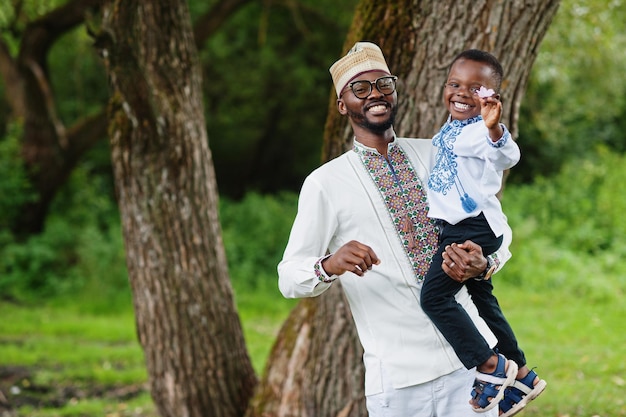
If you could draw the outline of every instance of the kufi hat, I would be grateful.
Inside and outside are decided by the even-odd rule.
[[[387,65],[381,49],[376,45],[369,42],[357,42],[348,52],[347,54],[332,65],[329,70],[338,96],[350,81],[357,76],[370,71],[380,71],[391,74]]]

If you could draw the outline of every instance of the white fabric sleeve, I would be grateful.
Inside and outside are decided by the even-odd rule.
[[[503,234],[503,241],[499,249],[495,252],[491,254],[486,255],[496,266],[494,273],[500,271],[506,262],[510,259],[512,255],[509,250],[512,240],[512,231],[510,227],[506,221],[506,226],[505,230]]]
[[[315,265],[327,254],[329,243],[337,227],[337,218],[332,202],[325,193],[323,187],[313,178],[309,175],[303,184],[298,202],[298,210],[283,257],[278,266],[279,289],[285,298],[299,298],[316,296],[324,292],[331,286],[331,282],[323,282],[319,270],[316,275]],[[329,280],[337,277],[329,276],[324,273],[323,279]]]
[[[488,135],[486,137],[486,141],[489,145],[486,154],[487,159],[491,162],[496,170],[502,171],[511,168],[519,162],[521,155],[519,147],[512,137],[505,125],[501,124],[504,134],[497,142],[492,142]]]

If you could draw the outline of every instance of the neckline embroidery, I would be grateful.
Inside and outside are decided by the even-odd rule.
[[[388,213],[395,227],[398,236],[403,245],[405,252],[414,271],[417,282],[421,282],[429,268],[434,254],[438,246],[438,239],[434,221],[427,216],[428,208],[426,196],[421,183],[405,152],[394,140],[389,146],[387,159],[377,151],[355,143],[352,150],[357,154],[380,193],[387,208]]]

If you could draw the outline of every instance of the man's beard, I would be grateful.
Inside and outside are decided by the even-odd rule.
[[[391,106],[391,112],[390,116],[385,122],[376,123],[370,122],[362,113],[358,113],[348,110],[348,116],[359,126],[374,133],[380,134],[385,132],[392,127],[395,121],[397,110],[397,106]]]

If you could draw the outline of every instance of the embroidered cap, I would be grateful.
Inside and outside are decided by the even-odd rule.
[[[329,70],[338,96],[350,81],[357,76],[367,72],[376,71],[380,71],[391,74],[381,50],[378,46],[370,42],[357,42],[348,52],[347,54],[332,65]]]

